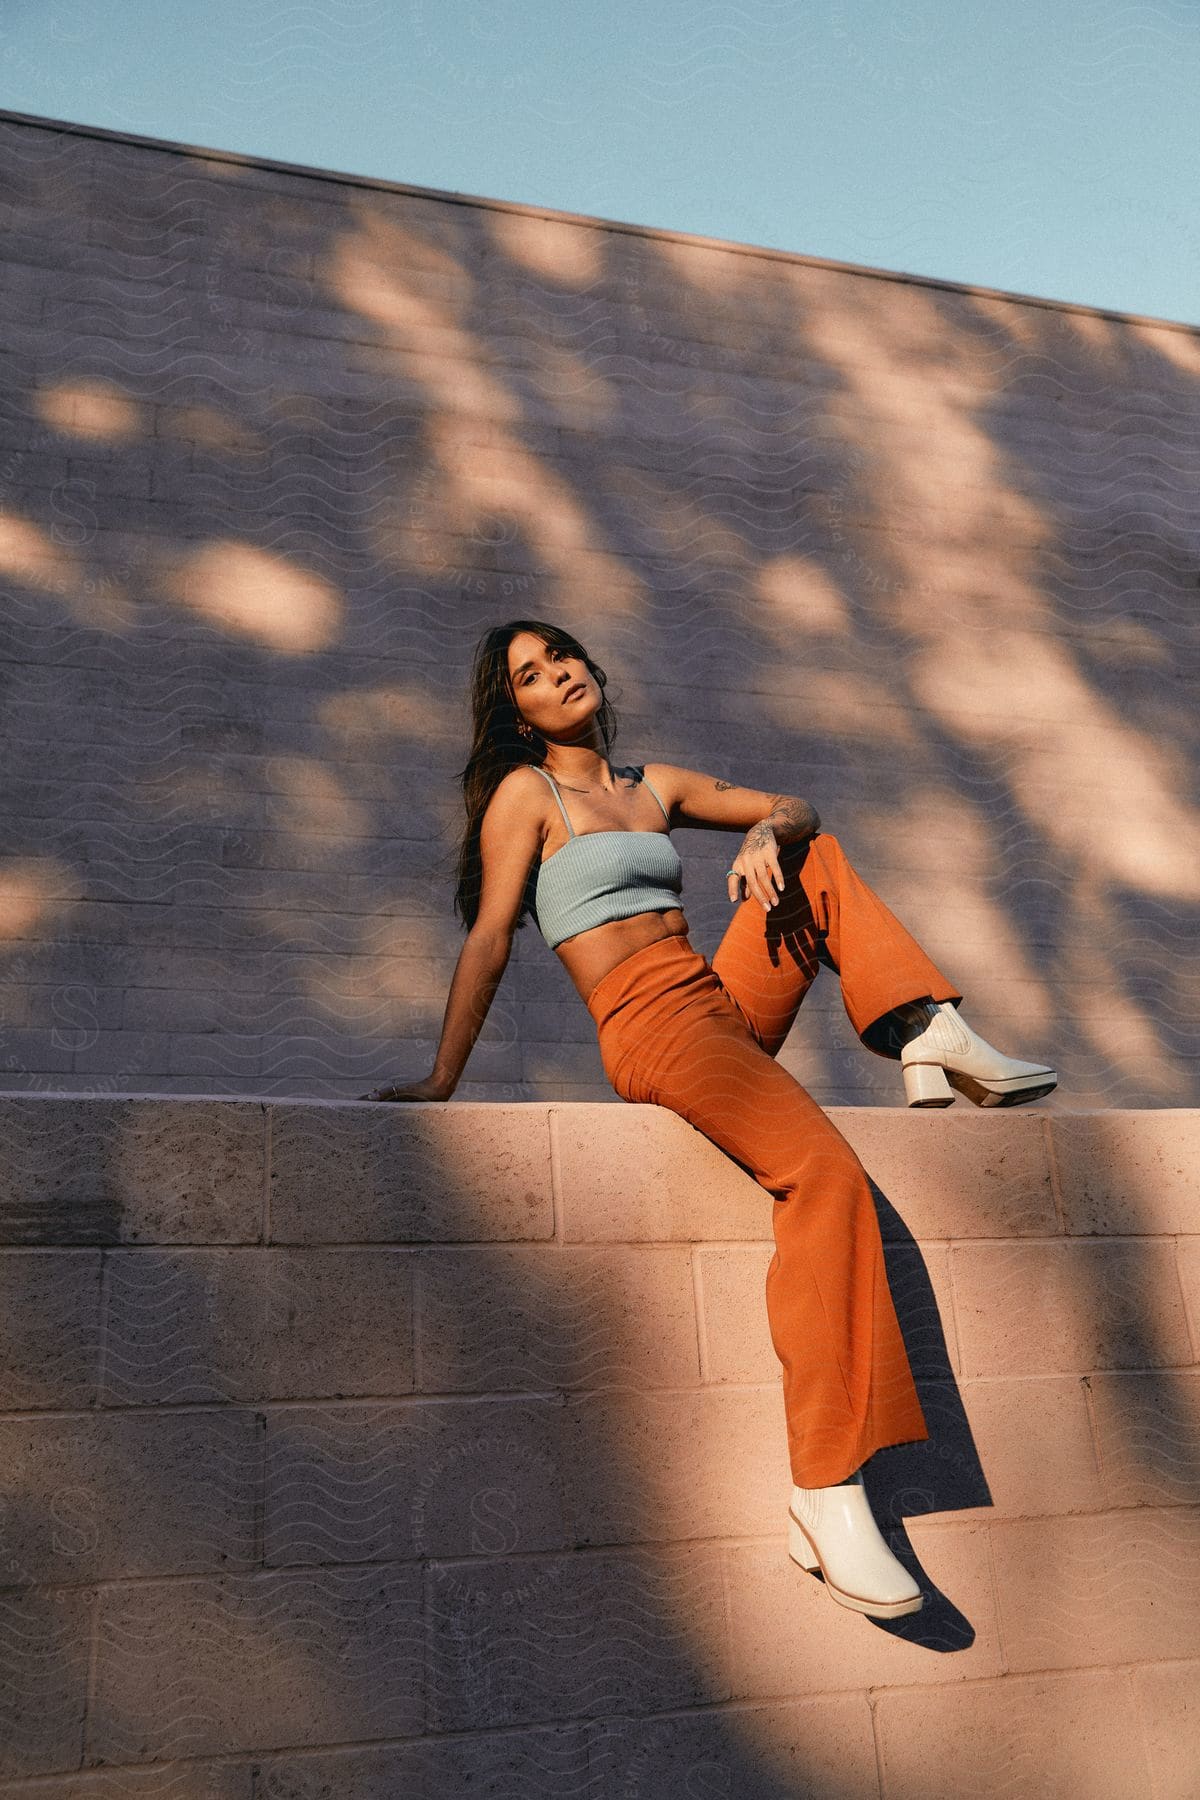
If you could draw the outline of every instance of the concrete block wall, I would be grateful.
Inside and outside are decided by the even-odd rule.
[[[617,760],[667,760],[805,798],[965,994],[973,1022],[1008,1050],[1055,1062],[1063,1078],[1050,1110],[1197,1105],[1196,926],[1200,840],[1194,799],[1200,332],[1194,327],[8,114],[1,114],[0,660],[5,778],[0,794],[0,1082],[22,1090],[347,1097],[429,1067],[462,934],[450,908],[470,651],[485,627],[511,616],[551,617],[574,629],[608,670],[622,724]],[[526,927],[458,1096],[465,1101],[611,1101],[589,1021],[558,961]],[[894,1069],[858,1051],[831,979],[820,980],[782,1057],[822,1104],[895,1105]],[[692,940],[711,955],[725,923],[726,834],[679,831]]]
[[[662,1108],[568,1103],[386,1108],[326,1101],[11,1095],[0,1098],[0,1469],[0,1795],[5,1800],[317,1800],[454,1800],[468,1792],[535,1800],[794,1800],[1191,1799],[1200,1750],[1194,1695],[1200,1672],[1200,1216],[1195,1189],[1200,1112],[911,1113],[847,1107],[832,1114],[872,1174],[896,1300],[932,1436],[873,1457],[868,1472],[877,1514],[930,1593],[922,1613],[888,1626],[839,1609],[786,1555],[787,1469],[779,1375],[762,1296],[772,1245],[768,1196],[689,1125]]]

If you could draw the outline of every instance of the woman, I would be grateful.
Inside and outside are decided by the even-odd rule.
[[[865,1169],[826,1114],[775,1059],[821,962],[838,973],[847,1014],[866,1048],[900,1062],[909,1106],[946,1106],[957,1088],[980,1105],[1007,1105],[1033,1100],[1056,1086],[1054,1070],[1003,1056],[974,1033],[955,1009],[962,997],[859,875],[806,800],[749,789],[665,763],[620,768],[609,761],[616,730],[603,672],[569,633],[539,620],[516,620],[488,631],[477,648],[472,680],[475,743],[462,777],[468,820],[460,853],[456,906],[469,932],[454,974],[433,1070],[425,1080],[378,1089],[363,1098],[382,1101],[449,1100],[480,1031],[529,904],[596,1022],[603,1067],[615,1091],[628,1102],[663,1104],[690,1122],[773,1194],[774,1253],[766,1275],[767,1320],[781,1362],[792,1486],[788,1550],[843,1605],[882,1618],[917,1611],[924,1595],[881,1537],[862,1484],[862,1465],[879,1447],[928,1438],[887,1281],[877,1218]],[[681,864],[667,833],[677,825],[744,833],[726,877],[734,913],[710,964],[690,945],[680,900]]]

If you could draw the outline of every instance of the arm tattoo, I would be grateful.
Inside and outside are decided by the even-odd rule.
[[[820,821],[815,809],[806,800],[785,796],[778,796],[771,813],[748,833],[746,841],[748,847],[761,847],[765,842],[768,831],[773,831],[777,841],[783,843],[813,837],[820,830]]]

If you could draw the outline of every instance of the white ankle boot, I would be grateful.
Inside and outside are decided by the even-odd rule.
[[[920,1587],[887,1547],[870,1507],[860,1470],[845,1483],[814,1489],[793,1486],[789,1517],[788,1551],[792,1559],[808,1570],[819,1568],[831,1597],[843,1606],[873,1616],[890,1618],[918,1611],[924,1602]]]
[[[1014,1105],[1034,1100],[1055,1089],[1058,1076],[1052,1067],[1005,1056],[973,1031],[952,1003],[923,1000],[895,1008],[903,1026],[914,1033],[899,1051],[908,1106],[913,1107],[937,1107],[953,1104],[955,1087],[976,1104],[985,1107]]]

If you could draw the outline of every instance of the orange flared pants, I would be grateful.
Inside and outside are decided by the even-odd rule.
[[[751,895],[740,902],[710,963],[681,935],[642,947],[607,973],[587,997],[606,1075],[621,1099],[667,1106],[699,1130],[772,1194],[775,1250],[765,1275],[769,1333],[783,1369],[783,1396],[792,1479],[812,1488],[842,1482],[880,1447],[929,1437],[888,1285],[878,1221],[866,1172],[850,1144],[800,1083],[775,1060],[822,961],[839,974],[845,1012],[866,1048],[898,1060],[900,1039],[885,1017],[895,1006],[924,997],[957,1002],[963,998],[851,864],[836,837],[823,831],[810,841],[779,846],[783,891],[769,912]]]

